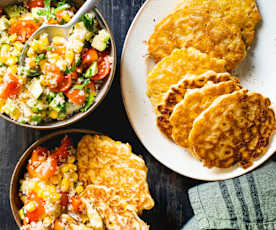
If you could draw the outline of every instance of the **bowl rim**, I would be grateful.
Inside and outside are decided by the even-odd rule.
[[[73,124],[83,119],[89,115],[91,113],[96,110],[96,109],[102,102],[110,90],[112,84],[115,77],[117,62],[117,57],[116,44],[114,36],[110,27],[100,10],[96,7],[95,6],[94,10],[99,18],[103,23],[104,27],[107,29],[111,36],[111,51],[112,61],[111,70],[108,78],[103,87],[100,91],[96,98],[98,100],[85,112],[79,112],[74,114],[70,117],[64,120],[51,122],[51,123],[43,125],[37,125],[23,124],[10,118],[7,114],[0,113],[0,117],[16,125],[27,128],[39,130],[48,130],[60,128],[64,128],[65,127]]]
[[[49,134],[40,138],[27,148],[21,156],[16,165],[13,171],[12,176],[10,181],[9,192],[9,202],[12,213],[13,216],[15,221],[19,228],[23,226],[22,221],[19,216],[17,207],[16,206],[15,201],[15,197],[18,196],[18,186],[20,177],[18,176],[22,173],[23,167],[29,159],[32,152],[35,148],[56,137],[67,134],[69,135],[73,133],[77,133],[85,135],[105,135],[101,133],[96,131],[85,129],[63,129],[65,130],[60,130]],[[26,168],[23,169],[26,170]]]

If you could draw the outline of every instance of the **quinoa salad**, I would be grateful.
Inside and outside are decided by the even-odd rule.
[[[24,66],[19,66],[19,59],[25,43],[36,30],[43,24],[65,24],[69,22],[79,7],[71,0],[21,0],[16,3],[0,9],[0,112],[8,116],[15,121],[25,124],[37,125],[41,123],[58,120],[63,120],[70,117],[75,113],[87,111],[94,102],[95,98],[104,84],[110,73],[112,63],[112,59],[110,55],[110,34],[106,29],[102,28],[93,12],[82,15],[81,21],[76,24],[72,27],[68,37],[64,37],[56,36],[50,41],[46,33],[42,34],[36,39],[32,40],[26,56]]]
[[[138,216],[145,210],[150,210],[154,205],[154,201],[150,194],[147,179],[147,168],[143,159],[132,153],[131,146],[102,135],[86,135],[82,137],[75,149],[72,143],[73,139],[66,135],[61,141],[61,144],[55,148],[46,148],[43,146],[36,147],[32,152],[27,164],[26,169],[24,168],[24,176],[20,179],[19,184],[18,196],[22,202],[18,210],[22,223],[21,230],[117,230],[121,229],[128,230],[149,230],[149,226]]]

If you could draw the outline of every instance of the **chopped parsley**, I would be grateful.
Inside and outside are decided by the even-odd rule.
[[[95,31],[94,30],[94,16],[95,18],[94,14],[90,13],[87,13],[81,16],[81,20],[84,24],[87,30],[91,32]]]

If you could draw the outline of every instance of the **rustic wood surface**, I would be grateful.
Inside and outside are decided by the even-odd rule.
[[[150,211],[144,212],[142,218],[150,225],[152,230],[179,230],[193,215],[187,193],[188,189],[200,183],[200,181],[196,181],[179,175],[168,169],[151,156],[139,141],[130,125],[123,106],[120,89],[120,73],[119,69],[121,53],[125,37],[129,27],[134,17],[145,0],[102,0],[99,7],[102,12],[111,26],[116,40],[118,59],[118,63],[116,75],[111,90],[103,102],[94,113],[85,119],[71,126],[70,128],[85,128],[102,132],[107,134],[113,138],[130,143],[133,147],[134,152],[143,156],[149,169],[149,181],[151,193],[156,202],[155,208]],[[18,229],[12,215],[9,204],[9,186],[12,173],[18,159],[27,147],[40,137],[51,132],[39,131],[18,127],[2,119],[0,121],[0,230],[9,230]]]

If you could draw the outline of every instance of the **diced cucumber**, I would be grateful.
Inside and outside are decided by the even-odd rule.
[[[91,78],[91,77],[96,75],[98,72],[97,62],[96,61],[92,63],[92,64],[87,70],[84,75],[86,78]]]
[[[92,43],[92,47],[98,50],[99,51],[104,51],[107,47],[107,45],[111,37],[110,33],[105,29],[102,29],[93,39]]]
[[[50,104],[49,103],[49,107],[59,113],[62,112],[65,108],[65,100],[63,94],[57,94]]]
[[[30,84],[29,89],[32,95],[35,99],[38,99],[43,92],[43,89],[40,83],[40,80],[38,78],[34,78],[34,80],[33,78]]]

